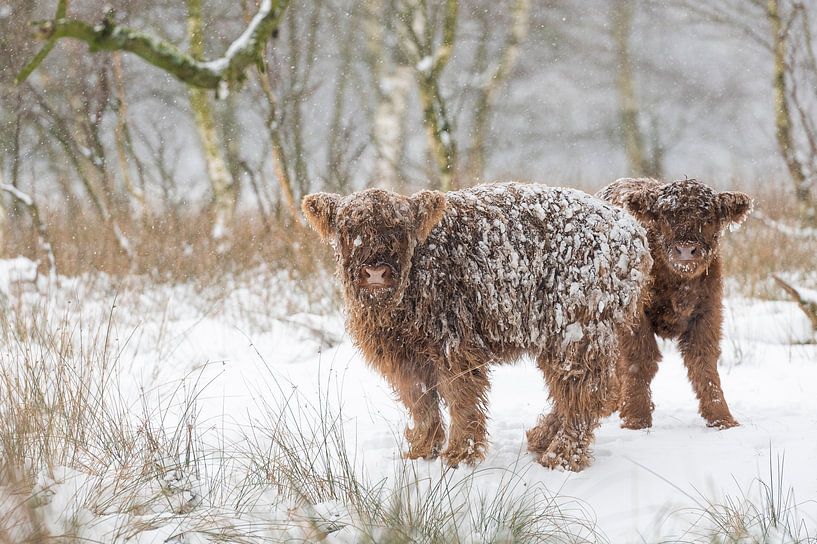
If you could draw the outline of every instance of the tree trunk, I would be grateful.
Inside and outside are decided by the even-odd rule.
[[[787,64],[787,46],[786,35],[787,31],[783,27],[778,0],[767,0],[767,15],[771,28],[774,59],[773,80],[775,116],[775,133],[779,151],[793,180],[796,199],[804,217],[811,216],[811,220],[815,220],[815,204],[803,166],[797,159],[789,103],[789,95],[786,78]]]
[[[388,45],[389,34],[393,29],[388,27],[388,6],[384,9],[383,2],[378,0],[368,0],[368,11],[364,24],[367,39],[368,55],[367,61],[374,80],[377,101],[372,122],[372,136],[376,153],[372,176],[372,181],[379,186],[399,191],[405,182],[401,171],[405,150],[403,134],[408,111],[408,100],[413,78],[411,68],[403,62]]]
[[[469,152],[467,172],[470,178],[480,180],[484,177],[487,151],[486,140],[490,118],[496,99],[497,94],[502,84],[510,74],[516,64],[519,54],[521,45],[527,36],[530,8],[530,0],[517,0],[512,15],[511,27],[503,49],[498,60],[495,65],[484,70],[476,101],[474,116],[474,125],[471,146]],[[486,34],[482,39],[481,50],[482,56],[486,54],[485,47],[489,34],[489,28],[485,28]],[[487,27],[491,22],[485,21]]]
[[[126,190],[129,196],[129,206],[137,218],[143,218],[147,212],[147,205],[145,200],[144,185],[140,187],[135,184],[132,177],[128,160],[128,153],[130,137],[127,116],[127,105],[122,75],[121,60],[121,54],[117,51],[113,56],[113,68],[116,91],[116,111],[115,144],[120,172]]]
[[[629,44],[634,13],[634,5],[632,0],[617,0],[614,4],[612,10],[612,33],[617,64],[616,83],[619,102],[620,128],[621,136],[628,162],[631,175],[657,177],[661,176],[660,165],[654,163],[648,159],[650,155],[646,149],[645,138],[639,125],[640,109],[635,89],[635,80]]]
[[[441,93],[439,83],[442,72],[450,58],[453,51],[457,22],[459,5],[457,0],[446,0],[442,26],[442,37],[439,45],[435,45],[435,32],[428,18],[426,2],[413,5],[402,16],[402,38],[407,56],[416,60],[415,70],[430,154],[435,164],[438,177],[437,185],[440,190],[447,191],[456,187],[457,149],[452,126],[444,98]]]
[[[212,191],[212,206],[214,221],[211,233],[212,238],[217,241],[228,237],[237,201],[237,192],[234,182],[228,171],[217,132],[210,102],[205,89],[189,87],[189,98],[201,144]],[[190,55],[197,60],[203,58],[204,49],[201,28],[201,0],[187,0],[188,14],[188,35],[190,43]]]
[[[456,147],[444,102],[441,96],[436,78],[429,74],[420,74],[419,89],[420,97],[423,109],[423,118],[432,156],[436,164],[439,177],[438,186],[441,191],[448,191],[454,188],[454,179],[456,164]]]

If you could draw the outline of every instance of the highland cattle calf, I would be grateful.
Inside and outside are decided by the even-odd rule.
[[[301,207],[310,224],[334,249],[347,312],[347,328],[368,362],[388,380],[413,417],[413,427],[405,429],[409,447],[406,458],[435,458],[446,440],[439,404],[442,399],[450,410],[450,432],[443,458],[450,466],[482,460],[486,446],[486,414],[490,365],[511,361],[529,353],[545,375],[553,405],[552,411],[528,432],[529,448],[544,466],[580,470],[590,463],[589,448],[604,405],[616,355],[618,326],[632,321],[651,263],[644,229],[624,211],[575,190],[512,183],[485,185],[453,192],[422,191],[410,197],[375,188],[345,196],[322,193],[305,196]]]
[[[656,372],[661,356],[655,336],[677,339],[691,384],[699,402],[699,411],[709,427],[728,428],[738,425],[729,410],[722,391],[717,366],[720,350],[722,315],[722,278],[719,242],[726,227],[742,223],[752,210],[752,201],[746,194],[735,192],[719,192],[695,180],[683,180],[665,183],[650,179],[618,179],[597,193],[598,197],[625,208],[635,216],[647,230],[650,249],[654,262],[648,289],[644,291],[644,303],[634,329],[622,331],[617,379],[620,389],[618,404],[623,428],[639,429],[651,427],[654,406],[651,399],[650,384]]]

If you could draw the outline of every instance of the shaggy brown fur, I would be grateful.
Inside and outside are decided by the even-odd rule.
[[[645,232],[627,213],[578,191],[524,184],[494,184],[448,193],[421,191],[410,198],[376,188],[346,196],[322,193],[306,196],[301,206],[308,221],[334,247],[347,310],[347,327],[366,358],[390,383],[413,417],[414,428],[407,428],[408,458],[436,458],[446,438],[439,405],[442,399],[449,407],[451,425],[447,448],[442,454],[450,466],[482,460],[486,445],[486,415],[490,365],[514,360],[527,353],[534,357],[546,377],[554,407],[528,434],[529,448],[545,466],[580,470],[591,462],[588,449],[602,411],[615,358],[617,325],[632,320],[651,264]]]
[[[691,383],[699,402],[699,411],[710,427],[727,428],[738,425],[729,410],[721,388],[717,366],[720,350],[722,315],[722,284],[719,240],[727,226],[741,224],[751,211],[752,201],[746,194],[734,192],[717,192],[694,179],[663,183],[655,180],[626,178],[617,180],[600,191],[597,196],[629,210],[647,229],[654,264],[637,324],[633,329],[621,333],[620,349],[621,353],[616,380],[620,386],[619,408],[623,427],[637,429],[651,427],[653,406],[650,385],[661,357],[655,336],[677,339]]]

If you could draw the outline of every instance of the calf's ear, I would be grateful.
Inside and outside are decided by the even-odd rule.
[[[719,215],[723,221],[739,225],[746,219],[753,209],[753,201],[747,194],[740,192],[722,192],[718,194],[718,209]]]
[[[651,188],[642,188],[629,193],[623,199],[626,209],[637,219],[643,221],[650,221],[658,217],[654,208],[659,193]]]
[[[423,190],[413,195],[410,199],[415,215],[415,222],[417,238],[420,243],[424,241],[433,229],[440,221],[444,214],[446,206],[446,199],[445,194],[439,191]]]
[[[323,240],[330,239],[335,231],[336,223],[336,212],[341,196],[333,193],[314,193],[304,197],[301,204],[301,208],[304,215],[311,227],[316,230]]]

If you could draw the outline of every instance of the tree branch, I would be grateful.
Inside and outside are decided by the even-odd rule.
[[[15,79],[15,84],[18,84],[26,80],[31,73],[37,68],[53,48],[56,42],[56,38],[52,37],[46,43],[40,51],[35,56],[18,74]],[[59,0],[56,11],[55,19],[59,20],[65,17],[67,9],[67,0]]]
[[[817,331],[817,301],[810,297],[800,289],[786,282],[776,275],[771,276],[785,292],[794,300],[809,319],[814,330]]]
[[[126,51],[134,54],[151,64],[171,74],[186,84],[207,89],[216,89],[224,82],[232,84],[243,81],[245,69],[259,58],[267,41],[277,28],[289,0],[263,0],[258,11],[246,29],[228,48],[223,57],[209,61],[200,61],[168,42],[137,30],[115,24],[107,18],[102,24],[92,25],[82,21],[58,16],[55,20],[32,22],[38,38],[49,40],[42,51],[21,71],[17,78],[18,83],[24,81],[45,57],[58,39],[63,38],[77,39],[88,44],[92,52],[103,51]]]
[[[445,15],[443,25],[443,33],[442,42],[437,52],[433,65],[432,72],[435,77],[438,77],[447,63],[451,56],[453,49],[456,32],[458,9],[459,5],[457,0],[446,0]]]

